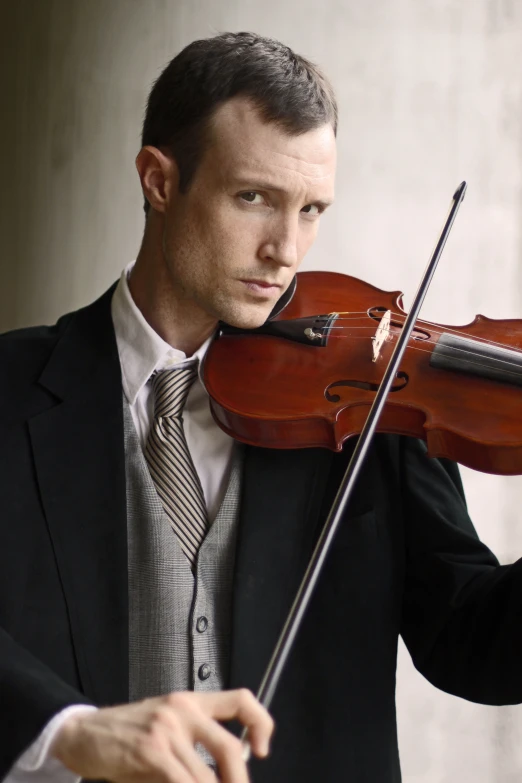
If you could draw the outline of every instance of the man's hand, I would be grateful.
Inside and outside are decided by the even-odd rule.
[[[210,693],[179,692],[134,703],[71,716],[60,730],[51,748],[51,754],[58,759],[69,769],[83,778],[105,780],[123,783],[216,783],[215,775],[198,756],[194,747],[199,741],[217,761],[221,783],[248,783],[248,776],[241,741],[220,725],[217,721],[237,719],[248,729],[249,742],[255,755],[262,757],[267,755],[274,722],[248,689]]]

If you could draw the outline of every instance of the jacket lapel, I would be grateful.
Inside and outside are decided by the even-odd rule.
[[[124,443],[120,368],[110,311],[112,289],[93,305],[72,315],[65,330],[40,378],[40,383],[60,401],[29,421],[29,429],[41,499],[53,543],[70,617],[72,636],[80,677],[85,694],[101,705],[128,700],[128,631],[127,550]]]
[[[304,572],[320,529],[321,513],[333,454],[325,449],[275,450],[252,448],[246,448],[233,603],[233,625],[230,682],[231,687],[247,687],[256,692],[270,658]]]

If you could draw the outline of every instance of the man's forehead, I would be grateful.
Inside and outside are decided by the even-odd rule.
[[[219,159],[220,165],[227,168],[250,170],[254,173],[260,167],[290,172],[294,171],[311,180],[318,180],[333,176],[335,169],[335,138],[331,125],[327,124],[301,134],[290,134],[279,125],[273,122],[266,122],[252,102],[244,98],[235,98],[223,105],[215,112],[212,122],[212,151]]]

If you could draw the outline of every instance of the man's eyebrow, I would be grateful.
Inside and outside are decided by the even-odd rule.
[[[276,186],[275,184],[268,181],[262,181],[255,177],[251,178],[234,178],[234,186],[240,188],[244,187],[246,192],[250,191],[265,190],[269,190],[284,193],[286,189]],[[308,204],[319,206],[325,209],[333,203],[333,199],[323,198],[311,200]]]

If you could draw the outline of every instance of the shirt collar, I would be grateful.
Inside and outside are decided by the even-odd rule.
[[[130,405],[134,404],[139,394],[154,372],[197,361],[200,368],[204,356],[213,338],[209,337],[189,359],[183,351],[174,348],[162,339],[158,333],[150,326],[133,300],[128,284],[128,276],[134,264],[132,261],[123,271],[111,301],[111,310],[122,373],[123,390]]]

